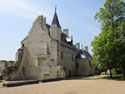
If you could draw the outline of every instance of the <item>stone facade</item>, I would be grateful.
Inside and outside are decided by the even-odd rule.
[[[47,79],[64,78],[66,77],[79,75],[82,76],[86,76],[90,75],[92,70],[91,67],[91,60],[88,58],[91,58],[90,54],[88,52],[80,54],[81,49],[79,47],[79,42],[77,46],[74,46],[72,37],[69,37],[68,34],[68,29],[64,29],[63,33],[60,25],[56,11],[51,25],[48,25],[46,22],[46,18],[43,16],[38,16],[34,23],[33,23],[32,27],[29,32],[25,39],[21,42],[22,47],[21,48],[23,51],[22,60],[20,61],[21,65],[19,66],[17,71],[12,73],[12,75],[10,74],[8,78],[9,79],[13,80],[14,79],[29,79],[42,80]],[[19,62],[20,59],[19,54],[19,49],[16,54],[16,62],[20,63]],[[80,56],[84,54],[89,56],[83,57]]]

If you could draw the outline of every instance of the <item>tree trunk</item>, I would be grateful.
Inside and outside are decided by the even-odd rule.
[[[112,70],[111,72],[112,69],[110,67],[109,71],[110,69],[110,78],[112,78]]]
[[[123,73],[122,78],[125,79],[125,63],[121,63],[122,73],[122,75]]]
[[[115,69],[115,73],[117,76],[118,72],[117,68],[115,68]]]
[[[125,71],[123,74],[123,79],[125,79]]]
[[[125,70],[122,69],[122,78],[125,79]]]

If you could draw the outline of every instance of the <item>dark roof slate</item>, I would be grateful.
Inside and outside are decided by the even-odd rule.
[[[69,37],[67,35],[62,32],[61,35],[61,42],[62,44],[71,48],[76,49],[76,47],[74,46],[72,42],[67,42],[66,38]]]
[[[60,28],[61,28],[58,18],[56,11],[55,12],[52,23],[51,25],[55,25]]]
[[[84,54],[88,60],[92,61],[92,57],[91,56],[87,51],[83,50],[80,49],[76,57],[77,58],[81,59],[80,58],[82,59],[82,56],[80,55]]]

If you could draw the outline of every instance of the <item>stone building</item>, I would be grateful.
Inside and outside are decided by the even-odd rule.
[[[79,75],[80,76],[87,76],[91,74],[92,76],[93,72],[93,68],[91,62],[92,59],[91,56],[88,51],[84,50],[85,49],[80,49],[80,45],[78,42],[75,46],[73,43],[73,38],[68,36],[68,29],[63,29],[63,32],[60,25],[56,11],[55,10],[54,18],[53,16],[52,24],[50,25],[46,23],[46,18],[43,16],[38,16],[36,20],[34,22],[27,36],[21,42],[22,47],[17,51],[16,56],[16,61],[18,64],[17,70],[12,72],[11,74],[8,74],[8,76],[6,79],[14,80],[15,79],[31,79],[40,80],[47,79],[64,78],[66,77]]]

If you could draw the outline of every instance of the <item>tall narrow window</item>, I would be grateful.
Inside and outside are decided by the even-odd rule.
[[[79,68],[79,64],[77,62],[76,64],[76,68],[78,69]]]
[[[73,60],[73,53],[72,55],[72,62]]]
[[[64,57],[63,52],[61,52],[61,59],[65,58]]]

